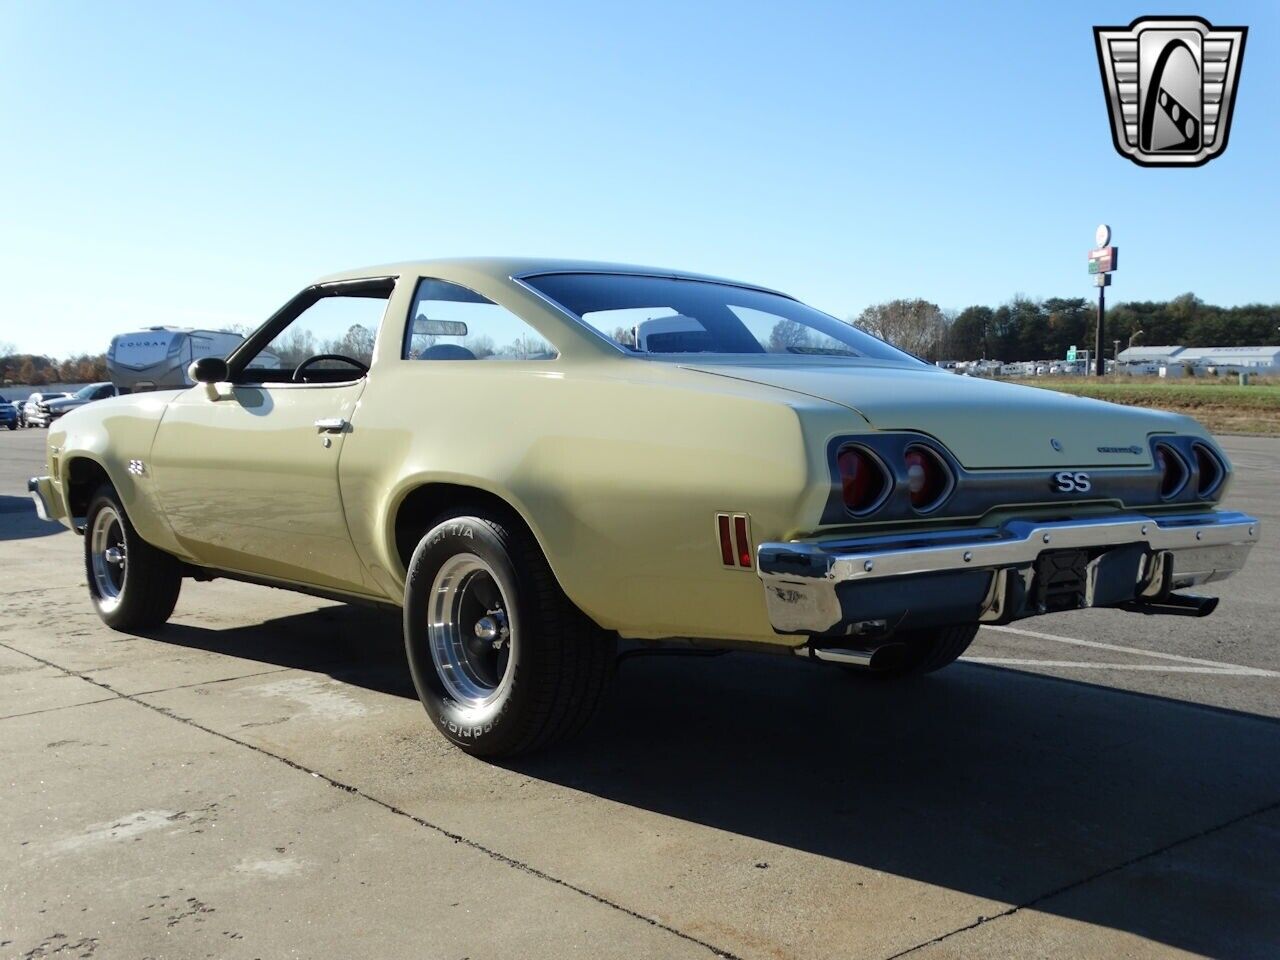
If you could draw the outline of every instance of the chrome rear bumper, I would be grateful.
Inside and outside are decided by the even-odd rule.
[[[1043,554],[1059,551],[1085,551],[1077,558],[1085,575],[1074,606],[1113,606],[1162,598],[1170,591],[1222,579],[1240,569],[1259,534],[1258,520],[1242,513],[1217,511],[1184,515],[1155,517],[1133,514],[1064,521],[1011,520],[997,527],[834,540],[763,543],[757,551],[757,569],[765,588],[769,616],[775,631],[792,634],[851,635],[956,622],[1004,622],[1051,611],[1037,595],[1037,565]]]

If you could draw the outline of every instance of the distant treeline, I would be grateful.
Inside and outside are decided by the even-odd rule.
[[[955,314],[925,300],[895,300],[872,306],[848,321],[927,360],[998,359],[1007,362],[1063,358],[1071,345],[1092,350],[1096,320],[1096,302],[1088,297],[1035,300],[1019,296],[998,307],[970,306]],[[1207,304],[1190,292],[1168,301],[1131,301],[1108,307],[1106,317],[1106,353],[1111,357],[1117,339],[1123,350],[1132,334],[1134,345],[1237,346],[1280,345],[1280,304],[1250,304],[1228,308]],[[31,385],[73,382],[93,382],[107,379],[105,354],[76,356],[60,361],[44,356],[15,353],[0,343],[0,383]],[[289,366],[302,357],[329,350],[367,357],[372,347],[373,331],[354,325],[343,340],[317,345],[306,331],[287,332],[274,347]]]
[[[998,359],[1007,362],[1063,358],[1071,345],[1092,350],[1096,326],[1096,301],[1088,298],[1052,298],[1041,300],[1018,297],[998,307],[972,306],[951,314],[924,300],[899,300],[870,307],[851,322],[929,360]],[[1168,301],[1127,302],[1107,306],[1105,341],[1106,355],[1111,356],[1117,339],[1124,350],[1132,334],[1134,345],[1235,346],[1280,344],[1280,304],[1251,304],[1228,308],[1207,304],[1190,292]]]
[[[106,355],[102,354],[96,356],[82,355],[59,361],[46,356],[10,353],[6,355],[0,355],[0,384],[39,385],[61,383],[89,383],[107,380]]]

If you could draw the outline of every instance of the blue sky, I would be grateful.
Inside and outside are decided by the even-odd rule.
[[[5,135],[0,156],[0,341],[55,355],[104,349],[111,334],[142,325],[256,323],[316,275],[354,265],[420,257],[497,253],[584,257],[684,267],[779,287],[842,317],[889,298],[922,296],[951,309],[1027,296],[1092,295],[1084,260],[1097,222],[1109,220],[1123,254],[1111,300],[1167,298],[1190,289],[1212,303],[1280,302],[1280,49],[1280,4],[1209,4],[1185,10],[1117,3],[756,4],[742,3],[173,4],[0,3],[0,117]],[[1111,144],[1090,27],[1181,11],[1251,28],[1228,151],[1199,170],[1142,169],[1117,156]]]

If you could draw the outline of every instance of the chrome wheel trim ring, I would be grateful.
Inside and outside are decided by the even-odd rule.
[[[459,553],[446,559],[436,574],[430,592],[428,612],[428,643],[433,664],[447,694],[465,708],[477,709],[487,706],[499,698],[510,683],[512,655],[517,636],[510,617],[511,607],[494,571],[485,560],[471,553]],[[495,623],[500,631],[494,634]]]
[[[127,581],[127,548],[125,543],[122,518],[114,506],[106,505],[98,511],[88,535],[88,544],[91,573],[98,604],[103,611],[110,612],[120,603]]]

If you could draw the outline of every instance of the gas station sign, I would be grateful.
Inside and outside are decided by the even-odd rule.
[[[1118,247],[1112,246],[1105,246],[1090,251],[1088,255],[1088,270],[1089,274],[1109,273],[1117,269],[1118,263]]]

